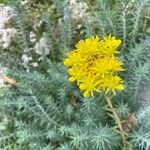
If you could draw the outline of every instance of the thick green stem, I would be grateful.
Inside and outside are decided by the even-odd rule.
[[[126,142],[127,144],[126,140],[125,133],[123,130],[121,122],[118,115],[113,106],[110,98],[106,96],[105,97],[106,101],[114,117],[116,124],[117,124],[120,131],[120,134],[122,139],[123,149],[125,150],[126,148]]]

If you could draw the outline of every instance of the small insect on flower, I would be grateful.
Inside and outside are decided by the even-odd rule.
[[[93,92],[95,91],[100,92],[104,92],[106,95],[108,92],[112,92],[115,96],[117,90],[121,91],[124,90],[123,81],[117,74],[117,72],[125,70],[122,67],[123,64],[116,55],[119,53],[117,49],[121,43],[121,40],[114,38],[116,37],[111,37],[111,35],[108,36],[101,40],[100,40],[98,36],[92,37],[91,38],[80,41],[75,45],[76,49],[67,53],[67,57],[64,61],[64,65],[68,68],[68,72],[70,75],[69,81],[74,82],[72,81],[77,81],[77,84],[79,87],[84,96],[90,96],[90,95],[94,96]]]

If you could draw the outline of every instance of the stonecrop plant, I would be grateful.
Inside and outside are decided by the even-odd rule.
[[[117,39],[113,36],[109,35],[110,36],[104,37],[101,41],[98,36],[92,37],[83,41],[79,41],[76,45],[76,49],[73,51],[68,52],[67,57],[68,55],[68,58],[64,60],[64,64],[69,68],[68,73],[72,76],[68,79],[72,82],[76,80],[79,87],[81,91],[85,97],[89,96],[93,96],[94,98],[94,91],[101,92],[102,92],[105,97],[107,103],[112,113],[116,123],[119,129],[122,140],[123,146],[123,148],[126,148],[126,137],[122,127],[120,118],[115,110],[111,101],[110,94],[108,97],[107,93],[111,91],[111,95],[116,95],[116,90],[120,91],[124,90],[123,81],[117,74],[117,72],[122,71],[124,70],[122,66],[123,64],[119,59],[116,54],[120,52],[117,49],[121,43],[121,40]]]
[[[115,96],[116,94],[116,90],[120,91],[124,90],[123,81],[117,74],[117,72],[125,70],[122,67],[123,64],[116,55],[120,52],[117,49],[121,43],[121,40],[117,39],[113,36],[109,35],[109,36],[103,38],[105,39],[100,40],[98,36],[92,37],[83,41],[84,40],[80,41],[76,44],[76,49],[67,53],[67,57],[64,61],[65,66],[69,67],[68,72],[71,76],[68,80],[72,82],[76,80],[78,85],[80,89],[83,93],[85,97],[90,95],[94,96],[93,92],[95,91],[100,92],[104,92],[106,95],[108,92],[112,92]]]
[[[0,0],[0,150],[150,150],[150,100],[149,96],[150,74],[150,28],[149,23],[150,9],[150,0]]]

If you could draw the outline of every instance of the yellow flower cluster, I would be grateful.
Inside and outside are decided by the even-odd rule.
[[[106,36],[103,40],[100,40],[98,36],[94,37],[92,37],[83,41],[79,41],[76,45],[76,49],[67,53],[67,57],[64,61],[64,65],[68,67],[68,72],[70,75],[69,81],[73,82],[74,81],[76,80],[79,87],[85,96],[93,95],[93,91],[109,93],[107,92],[112,91],[114,95],[116,94],[115,90],[123,90],[124,88],[122,79],[116,74],[118,71],[122,71],[124,70],[122,67],[122,63],[116,56],[117,52],[118,53],[117,49],[121,43],[121,40],[114,39],[116,38],[111,36],[110,34],[107,38]]]

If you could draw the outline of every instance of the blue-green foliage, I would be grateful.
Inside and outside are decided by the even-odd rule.
[[[146,18],[144,18],[149,2],[148,0],[137,0],[133,2],[126,0],[105,0],[87,1],[91,5],[88,11],[91,21],[84,19],[79,22],[75,22],[71,17],[70,11],[68,7],[68,0],[63,1],[55,0],[45,1],[41,1],[41,3],[48,6],[53,4],[53,8],[50,13],[47,8],[40,16],[43,22],[42,27],[45,36],[51,45],[52,52],[44,58],[37,69],[30,68],[27,72],[19,63],[23,50],[30,47],[29,39],[29,35],[32,25],[29,21],[29,13],[17,2],[12,4],[18,14],[16,18],[16,27],[19,33],[15,44],[15,51],[11,51],[5,58],[1,58],[4,64],[8,65],[10,69],[6,75],[17,80],[17,85],[15,86],[0,89],[0,149],[7,150],[84,150],[120,150],[122,147],[120,136],[113,120],[108,113],[105,100],[102,96],[97,94],[92,98],[84,98],[75,83],[69,83],[67,71],[62,62],[65,56],[66,52],[73,48],[76,41],[97,34],[101,37],[110,34],[122,39],[120,59],[124,62],[125,71],[120,74],[124,80],[125,87],[125,91],[121,93],[118,92],[116,97],[113,98],[113,103],[122,121],[129,113],[138,109],[139,100],[141,99],[140,93],[145,85],[149,83],[150,71],[150,56],[149,52],[150,46],[150,39],[146,34],[143,28]],[[149,127],[150,127],[149,118],[149,107],[143,111],[142,110],[137,113],[137,122],[135,128],[130,131],[128,138],[129,144],[129,150],[149,150],[150,146],[149,142],[150,138]],[[78,24],[82,27],[77,29]]]
[[[4,142],[7,146],[14,143],[18,144],[21,148],[25,146],[25,149],[38,149],[42,148],[43,149],[47,147],[56,149],[60,149],[67,144],[70,149],[102,149],[106,150],[119,148],[120,144],[120,138],[118,133],[110,126],[106,126],[107,122],[105,116],[107,115],[103,108],[106,105],[103,99],[99,97],[87,100],[83,99],[76,86],[71,85],[68,81],[65,69],[60,65],[55,65],[50,67],[45,76],[37,72],[28,73],[15,71],[10,73],[18,82],[17,87],[6,90],[1,92],[0,111],[4,114],[6,118],[9,118],[7,128],[8,132],[7,139],[5,137],[1,131],[1,139],[2,143],[0,144],[1,148],[5,148]],[[74,97],[74,102],[72,101]],[[10,143],[6,142],[8,140]]]
[[[148,107],[145,109],[142,108],[142,109],[138,111],[137,116],[137,128],[136,126],[135,130],[130,136],[132,139],[132,143],[135,145],[133,146],[141,150],[149,150],[150,148],[150,130],[149,132],[150,126],[150,107]]]

